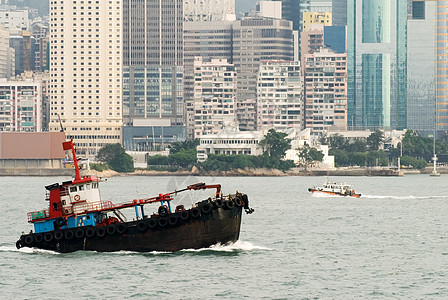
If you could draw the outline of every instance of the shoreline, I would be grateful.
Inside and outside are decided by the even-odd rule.
[[[406,175],[421,174],[430,174],[433,169],[429,167],[423,170],[403,169],[399,172],[395,169],[363,168],[347,168],[325,169],[310,169],[306,171],[298,168],[284,172],[280,170],[260,168],[256,169],[249,168],[243,169],[236,169],[228,171],[201,171],[194,167],[190,171],[186,170],[182,170],[173,172],[165,171],[144,170],[140,169],[129,173],[119,173],[112,170],[107,170],[100,172],[93,170],[81,170],[82,176],[89,175],[94,175],[98,177],[106,178],[120,176],[203,176],[224,177],[228,176],[237,177],[269,177],[292,176],[385,176],[393,176],[398,177]],[[73,176],[73,169],[0,169],[0,176]],[[441,174],[448,174],[448,167],[440,167],[437,171]]]

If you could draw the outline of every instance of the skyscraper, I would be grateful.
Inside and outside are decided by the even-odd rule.
[[[446,25],[448,17],[448,1],[442,0],[438,0],[436,3],[436,27],[437,31],[436,36],[436,109],[436,130],[448,130],[448,60],[448,56],[446,44],[448,39],[448,28]]]
[[[121,143],[122,108],[122,2],[91,0],[86,1],[68,0],[55,0],[50,3],[50,92],[50,131],[60,131],[59,117],[68,136],[74,138],[80,153],[90,153],[95,154],[97,150],[107,143]]]
[[[406,64],[406,29],[407,7],[406,1],[392,0],[364,0],[360,1],[348,0],[347,56],[348,66],[348,127],[373,128],[402,129],[406,127]]]
[[[436,80],[435,63],[436,51],[435,47],[436,37],[436,1],[413,1],[411,18],[408,19],[408,36],[407,45],[408,49],[407,64],[408,68],[407,87],[407,128],[413,130],[424,131],[432,133],[435,125],[435,107],[436,103],[435,84]]]

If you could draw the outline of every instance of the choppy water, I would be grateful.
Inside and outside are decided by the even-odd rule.
[[[15,250],[15,243],[21,232],[32,229],[26,222],[26,212],[45,208],[44,185],[67,180],[67,178],[13,177],[0,177],[0,200],[2,215],[0,222],[0,294],[3,299],[77,299],[82,298],[105,299],[208,299],[212,298],[235,299],[350,299],[357,298],[448,299],[448,242],[447,238],[448,216],[447,176],[436,178],[425,175],[413,175],[402,177],[361,177],[329,178],[338,181],[346,181],[355,185],[355,190],[363,194],[360,199],[328,197],[313,197],[307,191],[307,187],[323,183],[324,177],[236,177],[224,178],[174,177],[115,177],[102,184],[102,197],[117,203],[173,190],[196,182],[221,183],[225,192],[241,191],[247,193],[255,213],[251,215],[244,215],[240,239],[236,244],[197,250],[187,250],[174,253],[142,253],[126,252],[110,253],[80,252],[61,254],[48,251],[27,249]]]

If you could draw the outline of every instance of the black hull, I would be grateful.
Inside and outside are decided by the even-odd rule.
[[[239,237],[243,206],[235,205],[233,201],[229,206],[226,200],[221,206],[216,203],[203,205],[186,211],[171,214],[165,217],[157,216],[141,220],[100,227],[87,226],[69,229],[51,231],[46,233],[22,235],[16,247],[32,247],[66,253],[81,250],[88,250],[101,252],[128,251],[146,252],[155,251],[178,251],[182,249],[195,249],[204,248],[219,243],[223,244],[237,241]]]

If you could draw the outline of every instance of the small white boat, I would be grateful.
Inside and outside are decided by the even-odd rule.
[[[321,187],[313,187],[308,189],[309,192],[314,193],[320,193],[339,196],[350,197],[358,198],[362,195],[355,193],[355,192],[351,185],[345,183],[339,183],[331,182],[327,180]]]

